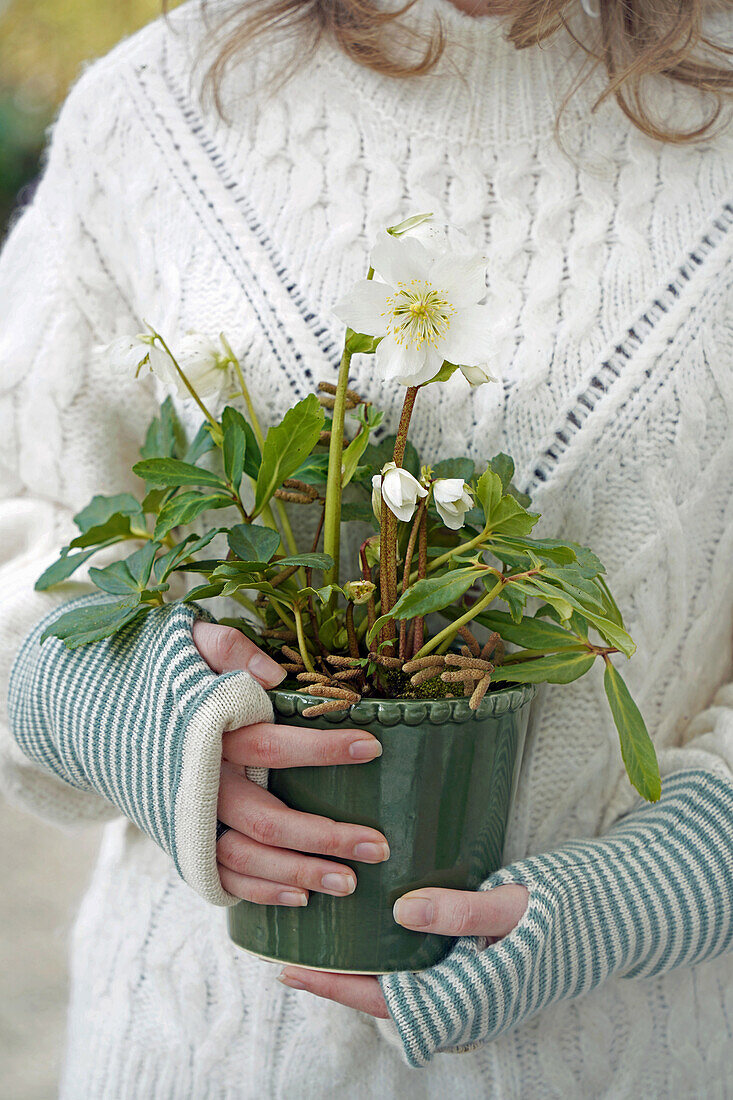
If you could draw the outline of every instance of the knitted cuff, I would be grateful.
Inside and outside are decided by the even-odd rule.
[[[272,719],[272,706],[264,689],[245,671],[216,675],[202,659],[191,638],[194,621],[212,616],[195,605],[169,605],[152,611],[111,638],[70,651],[56,637],[39,644],[45,627],[68,608],[90,601],[87,597],[56,609],[32,630],[16,659],[11,676],[8,706],[12,733],[25,754],[79,790],[95,791],[114,805],[171,856],[182,878],[208,901],[222,906],[238,900],[221,888],[216,861],[216,819],[223,731]]]
[[[680,965],[697,963],[720,953],[733,941],[733,863],[731,853],[733,786],[730,779],[702,771],[687,771],[666,778],[661,800],[630,815],[603,839],[568,843],[557,851],[516,862],[491,877],[481,888],[489,890],[505,883],[521,883],[529,888],[528,908],[513,932],[489,947],[474,938],[459,938],[446,960],[424,972],[385,975],[380,981],[409,1065],[425,1066],[438,1051],[470,1049],[503,1033],[554,1002],[588,993],[612,975],[648,978]]]

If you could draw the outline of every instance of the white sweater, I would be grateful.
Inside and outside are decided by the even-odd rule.
[[[412,81],[392,81],[357,67],[328,45],[278,94],[259,97],[256,90],[277,56],[270,47],[233,75],[226,122],[200,106],[190,72],[202,29],[192,3],[139,33],[85,73],[61,113],[41,189],[7,242],[0,269],[0,523],[3,533],[0,644],[3,675],[27,630],[54,603],[84,589],[71,583],[61,596],[33,593],[32,583],[70,532],[70,517],[91,495],[135,486],[129,471],[156,399],[148,385],[113,376],[93,348],[149,320],[172,338],[188,329],[224,331],[246,360],[249,384],[264,421],[335,373],[341,327],[329,310],[341,291],[363,274],[369,245],[380,228],[422,209],[465,227],[488,250],[499,384],[469,392],[460,382],[424,391],[413,423],[416,441],[427,458],[508,451],[544,520],[544,531],[592,545],[604,562],[639,649],[626,673],[657,745],[663,773],[694,767],[729,777],[733,768],[733,494],[733,332],[732,328],[733,138],[729,132],[694,147],[661,146],[636,131],[613,103],[587,114],[599,77],[572,102],[565,120],[571,160],[551,136],[556,106],[575,65],[563,41],[519,54],[503,40],[498,19],[468,19],[443,0],[420,0],[415,21],[442,15],[453,46],[435,74]],[[181,881],[165,855],[128,822],[112,822],[74,937],[70,1041],[63,1096],[91,1098],[410,1096],[596,1097],[723,1095],[731,1045],[731,956],[649,980],[610,981],[581,1001],[561,1004],[475,1052],[441,1056],[420,1072],[409,1068],[367,1017],[280,987],[273,967],[239,952],[229,941],[222,916]],[[600,835],[634,804],[599,678],[591,675],[570,687],[544,689],[537,702],[506,857],[516,859],[572,837]],[[3,781],[10,796],[46,818],[66,823],[110,817],[111,807],[40,770],[7,738],[3,745]],[[378,387],[365,357],[353,369],[359,387],[397,419],[400,393]],[[691,103],[677,91],[665,103],[674,120],[690,117]]]

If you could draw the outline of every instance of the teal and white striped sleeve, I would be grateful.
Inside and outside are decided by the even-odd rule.
[[[666,776],[661,801],[634,811],[603,838],[564,844],[559,850],[521,860],[493,875],[481,888],[487,891],[506,883],[524,884],[529,892],[528,908],[516,928],[500,941],[488,947],[476,938],[460,938],[444,961],[424,972],[387,974],[380,981],[405,1057],[413,1067],[425,1066],[439,1051],[461,1051],[495,1038],[559,1000],[581,996],[611,977],[644,978],[712,958],[726,950],[733,940],[733,784],[727,775],[695,769]]]
[[[45,627],[68,608],[100,599],[86,596],[52,612],[31,631],[19,651],[10,676],[8,710],[12,735],[26,756],[76,790],[98,795],[130,819],[169,854],[182,878],[209,902],[225,906],[238,900],[221,888],[216,861],[216,830],[222,735],[225,731],[272,718],[272,706],[264,689],[245,671],[216,675],[199,655],[192,638],[193,622],[210,615],[195,605],[174,604],[154,610],[109,639],[70,651],[54,636],[39,644]]]

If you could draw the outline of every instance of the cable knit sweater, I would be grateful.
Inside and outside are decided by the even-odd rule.
[[[254,401],[266,421],[335,372],[341,330],[329,309],[343,289],[363,274],[369,244],[381,227],[425,208],[466,228],[489,254],[498,383],[470,392],[458,382],[424,391],[414,421],[415,440],[428,460],[467,450],[479,460],[503,448],[517,461],[518,479],[542,513],[545,532],[590,543],[603,559],[639,650],[626,673],[657,745],[663,776],[690,774],[701,789],[730,789],[733,760],[733,497],[733,332],[732,328],[733,144],[729,131],[693,147],[662,146],[635,130],[612,102],[587,114],[600,77],[573,100],[565,117],[566,153],[552,138],[555,110],[577,63],[564,39],[520,54],[504,41],[498,19],[465,17],[443,0],[420,0],[412,20],[428,23],[439,11],[451,45],[436,74],[399,82],[362,70],[326,44],[291,82],[274,94],[259,91],[279,52],[273,45],[236,70],[228,84],[226,121],[200,105],[192,72],[202,33],[197,7],[190,4],[129,40],[83,75],[60,114],[39,193],[10,236],[0,265],[0,446],[2,553],[0,656],[4,678],[25,635],[54,605],[86,590],[83,579],[52,595],[33,592],[33,582],[71,532],[70,517],[93,493],[123,491],[156,396],[148,384],[113,375],[95,347],[150,320],[165,334],[224,329],[245,360]],[[628,980],[611,977],[579,1001],[566,1000],[467,1053],[440,1055],[418,1073],[364,1016],[280,987],[270,965],[236,950],[228,939],[221,914],[183,883],[168,856],[127,820],[108,824],[98,868],[76,925],[65,1097],[151,1098],[387,1096],[610,1097],[723,1095],[730,1060],[733,975],[730,956]],[[536,699],[506,856],[535,875],[546,850],[608,833],[635,807],[599,679],[592,675],[570,686],[543,689]],[[67,824],[116,817],[117,811],[94,791],[70,785],[7,737],[2,742],[4,786],[10,797],[48,819]],[[400,394],[378,387],[366,358],[353,363],[358,387],[397,420]],[[663,106],[677,122],[695,114],[687,93],[666,91]]]

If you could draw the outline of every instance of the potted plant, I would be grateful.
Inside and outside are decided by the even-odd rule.
[[[367,728],[382,742],[383,755],[369,765],[282,769],[270,773],[270,790],[295,808],[376,827],[389,837],[392,856],[385,864],[359,867],[357,891],[345,899],[315,894],[306,908],[261,907],[243,901],[229,911],[230,931],[237,944],[268,958],[326,969],[367,973],[430,966],[447,952],[449,940],[404,929],[392,921],[392,904],[400,894],[425,884],[472,889],[499,866],[535,684],[569,684],[603,661],[606,691],[629,778],[644,798],[655,800],[661,791],[656,758],[644,722],[611,658],[631,656],[635,649],[594,552],[577,544],[533,535],[539,517],[513,483],[514,465],[504,453],[480,464],[462,455],[424,466],[409,438],[411,417],[422,387],[447,383],[459,369],[473,386],[488,382],[489,321],[484,306],[486,264],[463,240],[457,246],[422,214],[386,231],[375,248],[367,278],[335,306],[347,326],[338,378],[297,403],[264,434],[253,408],[241,364],[225,337],[185,336],[173,350],[157,330],[110,346],[110,354],[123,366],[152,370],[197,404],[204,419],[194,439],[186,442],[169,397],[150,426],[135,471],[145,485],[144,493],[95,498],[76,518],[80,533],[37,582],[41,589],[63,581],[100,548],[131,543],[137,548],[125,559],[89,574],[108,600],[63,615],[47,630],[72,647],[104,639],[171,598],[171,582],[182,574],[200,578],[182,600],[234,600],[242,615],[219,620],[236,626],[283,664],[289,678],[271,695],[278,720],[303,725]],[[397,434],[376,441],[383,415],[349,386],[349,368],[354,354],[371,355],[384,380],[404,387],[404,402]],[[315,517],[307,544],[298,546],[290,523],[295,509]],[[361,524],[354,560],[342,561],[341,530]],[[236,388],[219,416],[208,406],[233,381]]]

